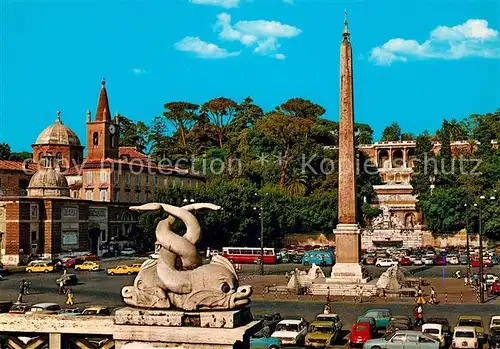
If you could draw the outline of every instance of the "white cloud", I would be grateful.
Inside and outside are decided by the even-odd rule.
[[[196,54],[200,58],[204,58],[217,59],[238,56],[241,52],[230,52],[212,43],[208,43],[203,41],[198,37],[186,37],[174,45],[177,50],[187,52],[192,52]]]
[[[409,58],[442,59],[458,59],[469,57],[500,58],[500,41],[498,38],[498,31],[488,27],[488,23],[486,20],[474,19],[469,19],[464,23],[453,27],[441,26],[436,27],[430,34],[430,38],[421,43],[412,39],[405,39],[399,38],[391,39],[381,46],[376,47],[371,50],[370,59],[374,61],[377,65],[390,65],[396,61],[406,62]]]
[[[145,74],[146,72],[146,70],[142,68],[134,68],[133,71],[133,73],[138,75]]]
[[[275,58],[279,60],[285,60],[286,58],[287,57],[283,54],[279,53],[275,55]]]
[[[195,4],[206,5],[217,6],[225,8],[234,8],[239,6],[240,0],[188,0],[192,3]]]
[[[257,20],[255,21],[240,21],[232,25],[230,15],[226,13],[222,13],[217,16],[217,21],[213,29],[219,32],[219,38],[230,41],[238,41],[242,44],[249,47],[254,47],[254,52],[263,55],[269,55],[281,60],[286,56],[276,53],[281,46],[277,39],[297,37],[301,32],[301,30],[293,26],[274,21]]]

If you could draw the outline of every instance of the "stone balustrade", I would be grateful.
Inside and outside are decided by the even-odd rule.
[[[0,314],[0,347],[16,349],[39,349],[43,348],[56,349],[78,348],[86,349],[157,348],[209,349],[242,349],[249,348],[249,341],[250,335],[256,332],[259,325],[259,321],[251,321],[241,326],[236,327],[223,325],[218,328],[211,327],[179,326],[166,326],[157,322],[145,320],[145,324],[138,325],[135,319],[131,317],[128,323],[122,313],[121,319],[111,316],[78,316],[36,315]],[[205,317],[212,317],[216,323],[220,323],[218,312],[203,313]],[[142,320],[151,315],[145,310]]]

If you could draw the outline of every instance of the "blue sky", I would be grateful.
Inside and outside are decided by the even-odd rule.
[[[349,1],[327,0],[191,0],[134,1],[102,0],[1,0],[0,74],[0,142],[8,142],[15,151],[28,150],[40,131],[55,120],[57,110],[61,110],[64,123],[72,128],[85,143],[85,110],[95,111],[101,78],[106,77],[112,113],[118,112],[133,119],[148,122],[163,111],[164,102],[182,100],[200,103],[222,95],[238,101],[249,95],[266,111],[294,96],[306,98],[325,106],[328,119],[338,120],[339,51],[345,8],[348,12],[354,56],[355,121],[369,123],[379,136],[383,128],[395,119],[406,132],[434,131],[444,118],[461,118],[472,113],[483,113],[500,108],[500,1],[442,0],[371,0]]]

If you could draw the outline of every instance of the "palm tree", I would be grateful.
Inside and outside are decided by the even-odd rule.
[[[286,190],[289,195],[300,196],[304,196],[307,192],[307,181],[308,177],[304,172],[299,169],[294,167],[289,176],[287,185]]]

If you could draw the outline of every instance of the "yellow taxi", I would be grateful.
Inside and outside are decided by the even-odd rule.
[[[118,265],[118,266],[110,268],[107,269],[107,274],[110,275],[126,275],[124,274],[130,275],[134,272],[131,266],[123,265]]]
[[[53,272],[54,270],[54,266],[50,264],[42,262],[37,262],[39,263],[34,263],[31,265],[26,267],[25,271],[29,273],[38,272],[45,272],[43,273]]]
[[[86,261],[78,265],[77,263],[75,266],[75,270],[78,271],[96,271],[100,270],[100,265],[97,263],[90,261]]]
[[[142,264],[133,264],[129,267],[131,268],[133,273],[138,273],[140,271]]]

